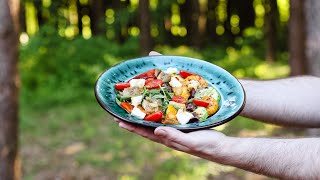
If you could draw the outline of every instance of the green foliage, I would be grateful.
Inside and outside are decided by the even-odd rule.
[[[103,37],[96,36],[87,40],[80,37],[70,40],[62,39],[52,26],[44,26],[27,44],[21,46],[20,60],[20,68],[22,83],[20,122],[22,148],[42,145],[47,153],[42,155],[50,159],[46,161],[37,162],[26,170],[27,177],[33,178],[30,174],[40,172],[42,166],[46,169],[55,169],[50,162],[51,155],[57,152],[62,152],[69,146],[76,142],[82,144],[82,149],[67,157],[80,166],[92,166],[96,169],[113,174],[121,179],[206,179],[233,170],[198,159],[158,146],[139,137],[120,130],[112,121],[112,117],[106,114],[95,101],[93,90],[94,84],[99,75],[111,66],[122,61],[139,56],[139,42],[137,38],[130,38],[123,44],[110,41]],[[172,47],[165,45],[158,45],[155,50],[168,55],[178,55],[192,57],[206,60],[222,67],[238,77],[248,77],[266,79],[285,76],[288,74],[287,53],[277,54],[278,59],[276,63],[270,65],[264,61],[264,47],[258,32],[253,31],[240,39],[238,37],[234,46],[225,45],[215,46],[208,46],[200,50],[185,46]],[[264,125],[244,118],[238,118],[223,126],[223,132],[229,135],[237,135],[244,131],[266,130]],[[30,163],[34,158],[24,157],[24,161]]]
[[[129,39],[126,43],[121,46],[114,42],[109,41],[102,37],[96,37],[86,40],[80,37],[73,40],[66,40],[60,37],[51,26],[45,26],[36,36],[32,37],[28,44],[21,47],[20,60],[21,58],[20,67],[23,85],[22,92],[24,97],[34,97],[35,95],[40,99],[50,100],[54,102],[68,101],[76,99],[83,96],[91,95],[78,89],[92,89],[96,80],[100,73],[119,62],[123,60],[137,56],[138,52],[136,39]]]

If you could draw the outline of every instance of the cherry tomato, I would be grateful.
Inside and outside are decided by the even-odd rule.
[[[153,70],[150,70],[146,72],[141,74],[134,77],[133,79],[149,79],[150,78],[155,79],[156,78],[155,75],[155,69],[151,69]]]
[[[119,90],[124,90],[126,88],[130,87],[130,83],[126,82],[119,82],[121,83],[116,83],[115,86],[116,89]]]
[[[191,75],[196,75],[193,73],[187,71],[181,70],[180,71],[180,75],[182,78],[186,78]]]
[[[156,121],[160,121],[162,118],[163,113],[160,111],[156,112],[155,112],[146,116],[144,119],[144,120],[156,122]]]
[[[198,106],[207,107],[209,106],[210,102],[202,100],[194,99],[193,102],[195,104]]]
[[[187,101],[186,99],[181,96],[173,96],[171,100],[176,102],[179,103],[185,104]]]
[[[131,113],[134,107],[133,105],[132,105],[128,102],[123,102],[120,104],[123,109],[124,109],[129,113]]]
[[[160,88],[161,85],[162,87],[162,80],[160,79],[148,79],[145,84],[145,86],[147,89],[151,89]]]

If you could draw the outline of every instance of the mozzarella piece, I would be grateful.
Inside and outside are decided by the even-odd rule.
[[[168,68],[166,71],[167,74],[178,74],[178,72],[177,68]]]
[[[182,85],[180,81],[175,78],[177,77],[171,77],[171,81],[169,83],[171,87],[181,87]]]
[[[200,84],[199,82],[195,80],[191,80],[188,85],[188,89],[190,89],[194,88],[196,91],[197,89]]]
[[[130,80],[129,84],[130,82],[130,87],[134,87],[143,88],[145,84],[145,81],[147,80],[143,79],[134,79]]]
[[[146,115],[146,113],[142,112],[140,109],[135,106],[132,111],[131,114],[132,115],[138,118],[143,119]]]
[[[191,119],[194,117],[191,113],[183,111],[182,109],[179,109],[176,115],[177,119],[179,122],[179,123],[183,125],[188,123],[190,120]]]
[[[133,106],[137,106],[141,104],[143,96],[141,95],[139,96],[131,97],[131,103]]]

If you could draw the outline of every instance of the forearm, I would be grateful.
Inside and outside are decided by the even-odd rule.
[[[304,77],[299,77],[275,80],[264,81],[240,80],[240,81],[244,88],[246,93],[246,104],[241,114],[243,116],[255,119],[261,121],[281,125],[303,127],[320,127],[320,95],[319,91],[320,87],[320,78],[308,76],[302,76]]]
[[[207,157],[207,159],[220,163],[237,167],[239,168],[257,173],[282,179],[319,179],[320,177],[319,171],[320,167],[320,139],[315,138],[293,139],[274,139],[252,138],[240,138],[226,137],[220,147],[215,149]]]

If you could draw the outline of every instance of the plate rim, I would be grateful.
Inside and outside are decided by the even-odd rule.
[[[164,124],[159,123],[159,126],[149,125],[144,124],[126,119],[127,118],[123,118],[116,113],[115,113],[110,109],[108,107],[104,106],[102,101],[98,95],[98,91],[97,86],[98,86],[98,82],[103,75],[112,68],[113,68],[129,61],[133,61],[135,60],[142,59],[150,57],[155,57],[159,56],[164,57],[172,57],[187,58],[206,63],[216,66],[216,67],[221,69],[227,73],[231,76],[237,81],[240,86],[243,93],[243,101],[240,108],[233,114],[229,117],[221,121],[203,126],[193,127],[172,127],[176,129],[184,132],[200,130],[207,129],[221,125],[226,123],[230,121],[239,115],[242,111],[243,110],[246,103],[246,93],[243,87],[243,86],[237,78],[229,72],[221,67],[207,61],[195,58],[183,56],[171,55],[156,55],[152,56],[143,56],[126,60],[118,63],[110,67],[101,73],[97,79],[95,83],[94,90],[95,97],[100,106],[106,111],[113,116],[117,118],[126,122],[150,128],[156,128],[162,126],[167,127],[171,127]]]

